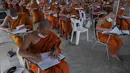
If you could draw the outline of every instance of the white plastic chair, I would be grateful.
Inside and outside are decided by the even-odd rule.
[[[9,60],[4,60],[1,62],[0,69],[1,73],[3,73],[7,70],[9,69],[10,65],[10,64]]]
[[[77,10],[79,11],[80,19],[82,26],[85,25],[86,28],[91,28],[89,27],[93,24],[92,23],[91,21],[92,21],[90,17],[88,16],[90,18],[87,18],[86,13],[82,10]]]
[[[108,47],[108,43],[110,39],[111,35],[110,34],[106,43],[101,42],[98,38],[98,32],[96,30],[96,24],[95,23],[96,19],[94,19],[93,22],[94,26],[95,24],[94,33],[94,37],[96,41],[90,50],[90,51],[94,48],[97,43],[99,43],[106,46],[106,50],[108,59],[109,61],[109,54]]]
[[[71,19],[72,27],[73,27],[72,31],[71,38],[70,42],[72,42],[74,34],[75,31],[76,33],[76,45],[80,44],[79,43],[80,35],[80,33],[85,32],[87,32],[87,42],[88,40],[88,29],[84,28],[81,24],[81,21],[73,18],[69,18]],[[77,25],[78,24],[80,25]]]

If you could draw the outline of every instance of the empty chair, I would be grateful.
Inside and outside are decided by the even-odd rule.
[[[73,18],[71,18],[72,28],[73,28],[72,31],[71,38],[70,42],[72,42],[74,34],[75,31],[76,33],[76,45],[80,44],[79,43],[80,35],[80,33],[85,32],[86,32],[87,36],[87,42],[88,40],[88,29],[84,28],[82,25],[81,21]]]

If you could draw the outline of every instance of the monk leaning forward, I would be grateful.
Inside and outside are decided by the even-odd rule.
[[[0,31],[1,30],[8,32],[9,30],[13,30],[17,28],[15,27],[22,25],[26,25],[18,29],[19,30],[25,28],[32,29],[32,24],[31,20],[30,20],[28,15],[26,13],[18,14],[17,10],[15,9],[10,9],[9,11],[10,15],[5,17],[4,21],[0,27]],[[13,34],[10,34],[10,36],[14,41],[18,47],[19,49],[21,46],[23,41],[21,37]],[[10,24],[10,27],[7,25]]]
[[[27,35],[26,39],[24,41],[22,46],[19,51],[19,54],[23,57],[27,58],[31,58],[39,62],[43,60],[40,57],[40,53],[51,52],[50,55],[53,58],[58,58],[58,54],[62,53],[61,52],[59,47],[61,42],[60,38],[55,34],[51,31],[50,32],[51,27],[50,29],[51,26],[49,21],[45,19],[46,20],[41,21],[38,25],[38,30],[31,33]],[[68,65],[66,61],[62,60],[60,63],[46,70],[40,70],[40,73],[70,73],[69,70]],[[30,68],[33,72],[34,73],[38,73],[38,66],[35,65],[31,63],[30,64],[29,62]]]
[[[112,57],[114,57],[118,59],[119,61],[118,54],[119,49],[123,44],[122,40],[116,35],[112,34],[111,35],[111,36],[109,34],[100,32],[98,32],[98,37],[97,37],[101,42],[106,43],[108,44],[109,47],[109,51]],[[105,31],[108,32],[112,30],[111,27],[112,29],[112,22],[115,17],[115,14],[113,13],[109,13],[107,16],[100,18],[96,26],[96,29],[101,31]],[[110,36],[110,41],[109,39],[108,43],[107,42],[107,41],[109,37]]]
[[[130,20],[122,18],[121,17],[121,16],[125,16],[125,11],[124,13],[125,8],[124,7],[120,7],[122,8],[119,8],[118,12],[118,16],[119,16],[117,19],[117,24],[120,25],[120,30],[130,30]],[[120,18],[119,19],[119,17],[120,17]]]

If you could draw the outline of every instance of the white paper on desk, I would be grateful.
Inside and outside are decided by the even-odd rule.
[[[84,8],[75,8],[76,10],[80,10]]]
[[[18,30],[20,28],[25,26],[24,23],[23,25],[17,26],[16,29]]]
[[[121,18],[128,19],[130,18],[130,17],[126,16],[121,16]]]
[[[15,34],[22,33],[26,33],[27,29],[26,28],[24,29],[18,30],[14,30],[11,32],[9,33]]]
[[[53,14],[54,17],[57,17],[57,14]]]
[[[130,34],[130,31],[128,30],[121,30],[122,34]]]
[[[13,73],[22,73],[24,70],[24,68],[17,68],[15,72]]]
[[[109,32],[109,33],[113,33],[119,35],[123,33],[116,27],[110,31]]]
[[[60,63],[61,62],[57,59],[53,59],[49,56],[47,56],[51,53],[49,52],[45,52],[47,53],[42,53],[41,56],[42,60],[43,58],[42,62],[39,62],[39,63],[32,59],[27,59],[30,61],[35,64],[36,64],[43,70],[47,69],[51,67]],[[60,54],[59,53],[60,57],[59,55],[60,60],[64,59],[66,57],[64,55]]]

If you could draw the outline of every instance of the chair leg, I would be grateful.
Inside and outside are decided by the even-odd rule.
[[[88,30],[87,32],[87,41],[89,41]]]
[[[106,44],[106,48],[108,60],[109,60],[109,55],[108,46]]]
[[[71,38],[70,42],[72,42],[74,34],[74,31],[72,31]]]
[[[76,32],[76,45],[78,45],[79,44],[80,32]]]
[[[90,50],[91,51],[95,46],[97,42],[96,41]]]

